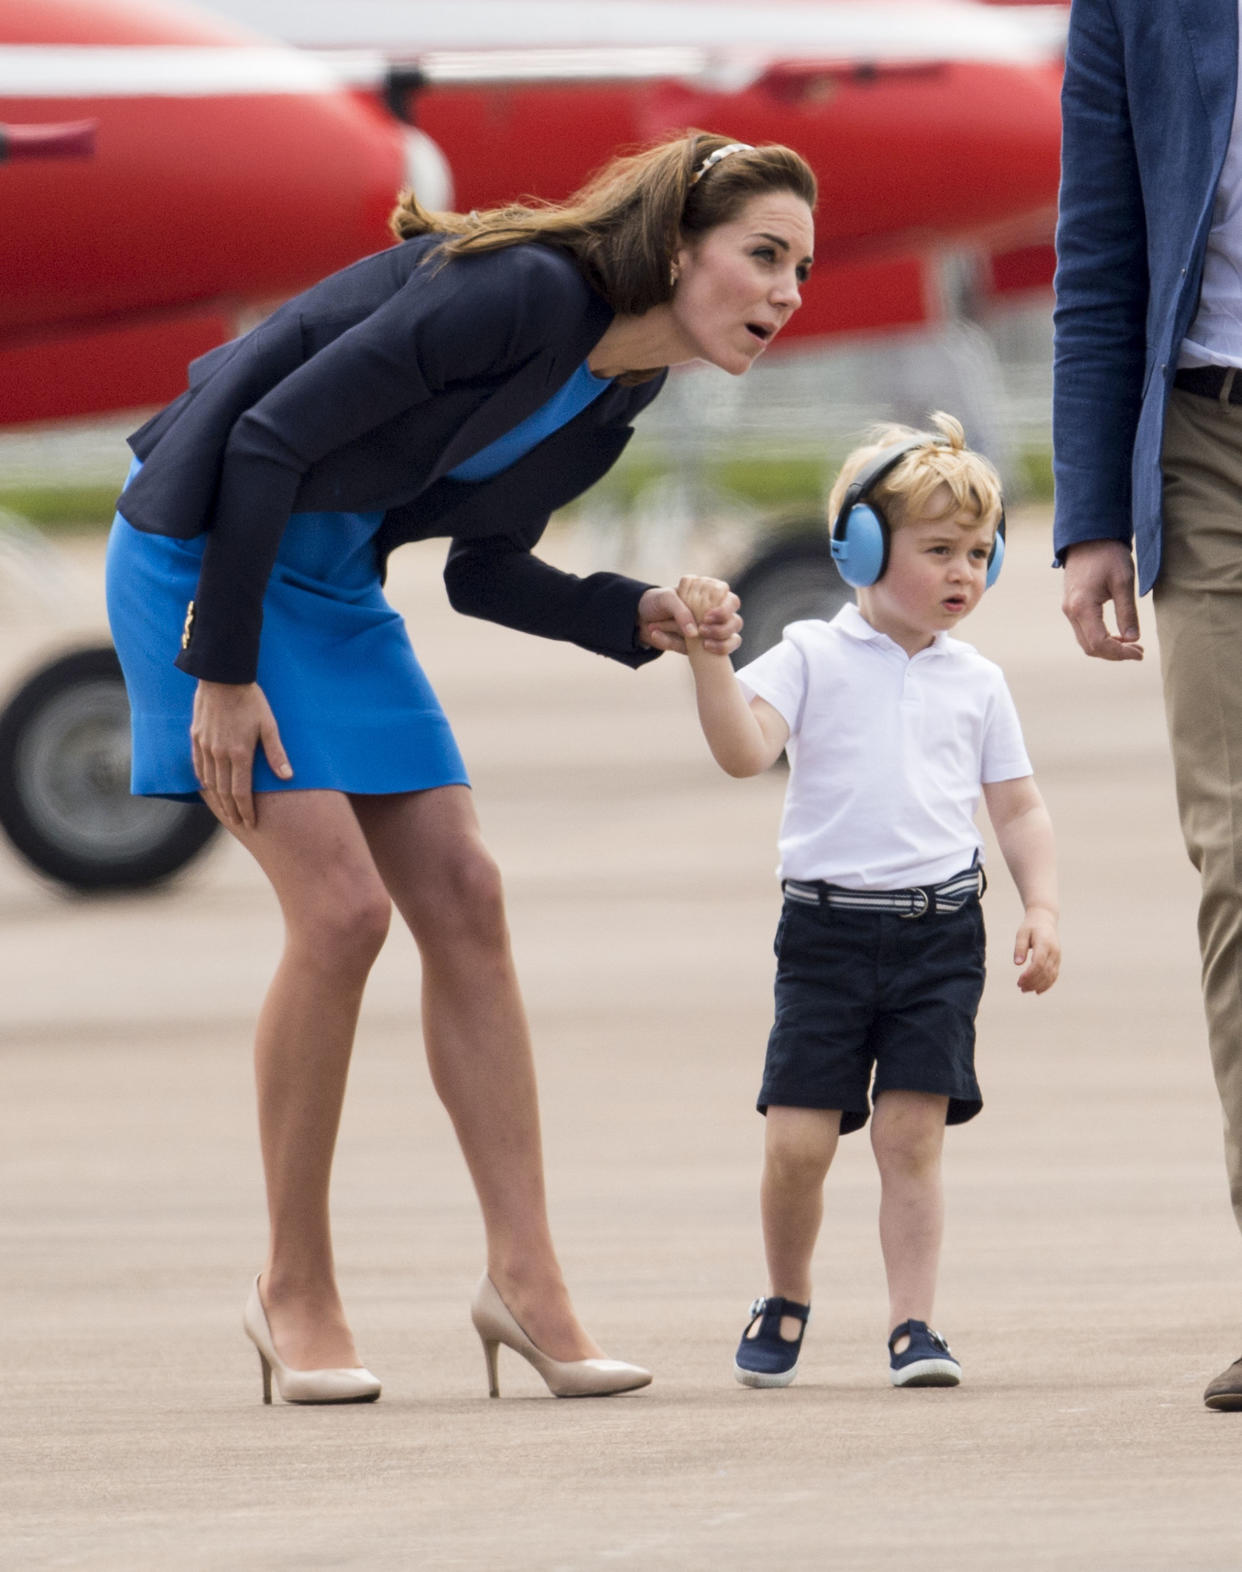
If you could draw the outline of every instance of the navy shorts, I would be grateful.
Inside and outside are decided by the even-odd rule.
[[[973,899],[957,911],[910,918],[886,911],[853,911],[785,899],[776,937],[775,1021],[769,1039],[758,1109],[765,1114],[769,1105],[842,1110],[841,1133],[862,1128],[869,1115],[869,1098],[889,1089],[924,1092],[948,1097],[947,1123],[966,1122],[981,1110],[982,1100],[974,1069],[975,1018],[985,978],[985,933],[980,903]]]

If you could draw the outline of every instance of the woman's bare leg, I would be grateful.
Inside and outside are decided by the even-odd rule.
[[[364,985],[387,931],[392,906],[347,797],[331,791],[262,793],[255,828],[228,826],[261,865],[277,896],[285,919],[286,946],[260,1015],[254,1047],[260,1132],[271,1229],[270,1252],[260,1285],[276,1348],[294,1369],[358,1366],[359,1362],[336,1287],[329,1217],[329,1182],[348,1069]]]
[[[600,1351],[575,1317],[552,1244],[547,1218],[536,1085],[528,1029],[510,949],[499,874],[483,844],[468,787],[449,786],[412,794],[352,799],[379,872],[418,945],[422,957],[424,1038],[433,1082],[451,1118],[480,1201],[486,1234],[488,1271],[502,1297],[533,1341],[554,1359],[598,1358]]]

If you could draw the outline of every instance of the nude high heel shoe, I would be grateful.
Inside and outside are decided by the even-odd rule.
[[[261,1366],[264,1404],[270,1404],[273,1372],[280,1398],[288,1403],[317,1404],[371,1402],[380,1396],[381,1382],[364,1367],[299,1370],[286,1366],[275,1351],[270,1328],[259,1292],[259,1276],[255,1277],[243,1314],[243,1328],[258,1350]]]
[[[527,1360],[543,1379],[555,1397],[577,1397],[609,1395],[645,1387],[652,1381],[651,1373],[639,1366],[611,1359],[585,1359],[577,1361],[557,1361],[542,1353],[524,1332],[502,1299],[486,1273],[476,1288],[471,1307],[472,1322],[483,1344],[491,1398],[498,1397],[498,1346],[502,1343]]]

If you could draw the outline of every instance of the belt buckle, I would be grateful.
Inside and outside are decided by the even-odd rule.
[[[930,908],[930,900],[927,890],[921,887],[916,887],[909,892],[916,902],[911,910],[900,914],[903,919],[916,919],[926,915]]]

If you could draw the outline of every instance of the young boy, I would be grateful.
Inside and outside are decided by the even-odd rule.
[[[748,1387],[786,1386],[793,1380],[810,1307],[812,1255],[822,1215],[822,1188],[840,1136],[864,1125],[874,1098],[871,1138],[881,1180],[880,1236],[890,1299],[889,1377],[895,1386],[957,1385],[961,1366],[930,1325],[942,1231],[940,1161],[945,1125],[973,1118],[982,1105],[973,1065],[974,1020],[984,980],[982,840],[973,819],[980,793],[1024,908],[1013,953],[1021,990],[1042,994],[1060,969],[1054,848],[1051,823],[1033,777],[1012,701],[999,668],[949,634],[978,603],[1003,554],[1003,510],[998,477],[987,460],[967,448],[959,422],[936,414],[937,435],[890,427],[848,457],[830,498],[835,552],[858,597],[830,622],[802,621],[785,628],[783,641],[734,676],[729,659],[688,640],[701,724],[716,761],[734,777],[760,774],[787,749],[791,766],[779,842],[784,904],[776,939],[775,1015],[757,1107],[767,1116],[760,1200],[770,1291],[755,1302],[737,1351],[734,1375]],[[726,588],[714,580],[684,579],[678,592],[697,618],[719,601]]]

